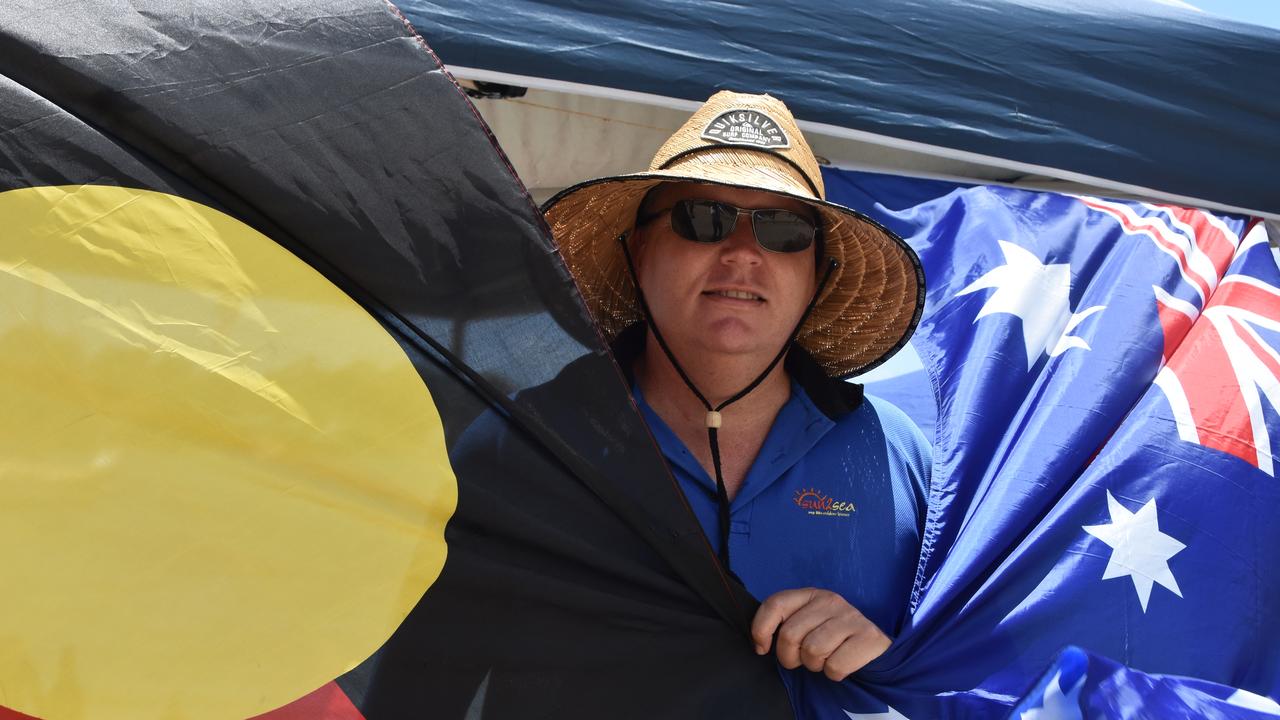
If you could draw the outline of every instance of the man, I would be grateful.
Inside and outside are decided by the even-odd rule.
[[[875,366],[904,345],[920,316],[924,281],[917,257],[900,239],[856,212],[824,201],[819,165],[786,107],[773,97],[719,92],[660,148],[648,172],[589,181],[563,191],[543,207],[555,239],[593,314],[614,343],[616,357],[631,379],[635,400],[721,561],[764,601],[752,624],[757,653],[775,652],[780,664],[842,679],[883,653],[906,617],[921,545],[930,470],[929,446],[905,414],[838,379]]]

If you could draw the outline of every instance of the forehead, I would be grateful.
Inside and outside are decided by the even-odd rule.
[[[773,209],[785,209],[807,214],[812,212],[809,205],[800,200],[764,191],[697,183],[663,183],[650,197],[648,205],[655,209],[667,208],[677,201],[685,199],[703,199],[724,202],[741,208],[756,209],[764,208]]]

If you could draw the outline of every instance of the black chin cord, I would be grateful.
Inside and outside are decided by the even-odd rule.
[[[727,571],[732,572],[729,558],[730,503],[723,477],[718,435],[722,422],[721,410],[744,397],[758,386],[774,369],[783,358],[816,305],[817,301],[839,263],[833,258],[828,258],[825,271],[808,305],[786,341],[770,363],[751,383],[717,406],[713,406],[696,386],[677,360],[654,322],[638,280],[633,261],[626,243],[627,233],[618,237],[636,293],[637,300],[645,320],[666,357],[688,388],[707,410],[705,422],[715,475],[718,510],[720,545],[719,560]]]

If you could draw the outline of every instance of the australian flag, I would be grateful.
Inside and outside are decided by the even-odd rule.
[[[1280,487],[1271,449],[1280,437],[1280,273],[1263,226],[1255,220],[1172,206],[994,187],[978,187],[833,171],[826,178],[832,199],[864,210],[907,238],[923,259],[929,286],[926,311],[909,353],[863,381],[917,415],[936,446],[932,498],[909,622],[888,652],[841,686],[811,677],[800,717],[873,718],[1012,717],[1267,717],[1280,711],[1280,591]]]

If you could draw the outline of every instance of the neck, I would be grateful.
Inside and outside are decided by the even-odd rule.
[[[649,330],[644,349],[637,359],[634,369],[636,379],[651,407],[670,424],[703,428],[707,410],[685,383]],[[773,358],[761,358],[750,355],[733,355],[708,358],[697,353],[681,353],[673,348],[677,359],[696,387],[715,408],[755,380]],[[790,396],[790,380],[783,367],[783,363],[778,363],[756,388],[723,410],[726,425],[764,417],[770,421]]]

